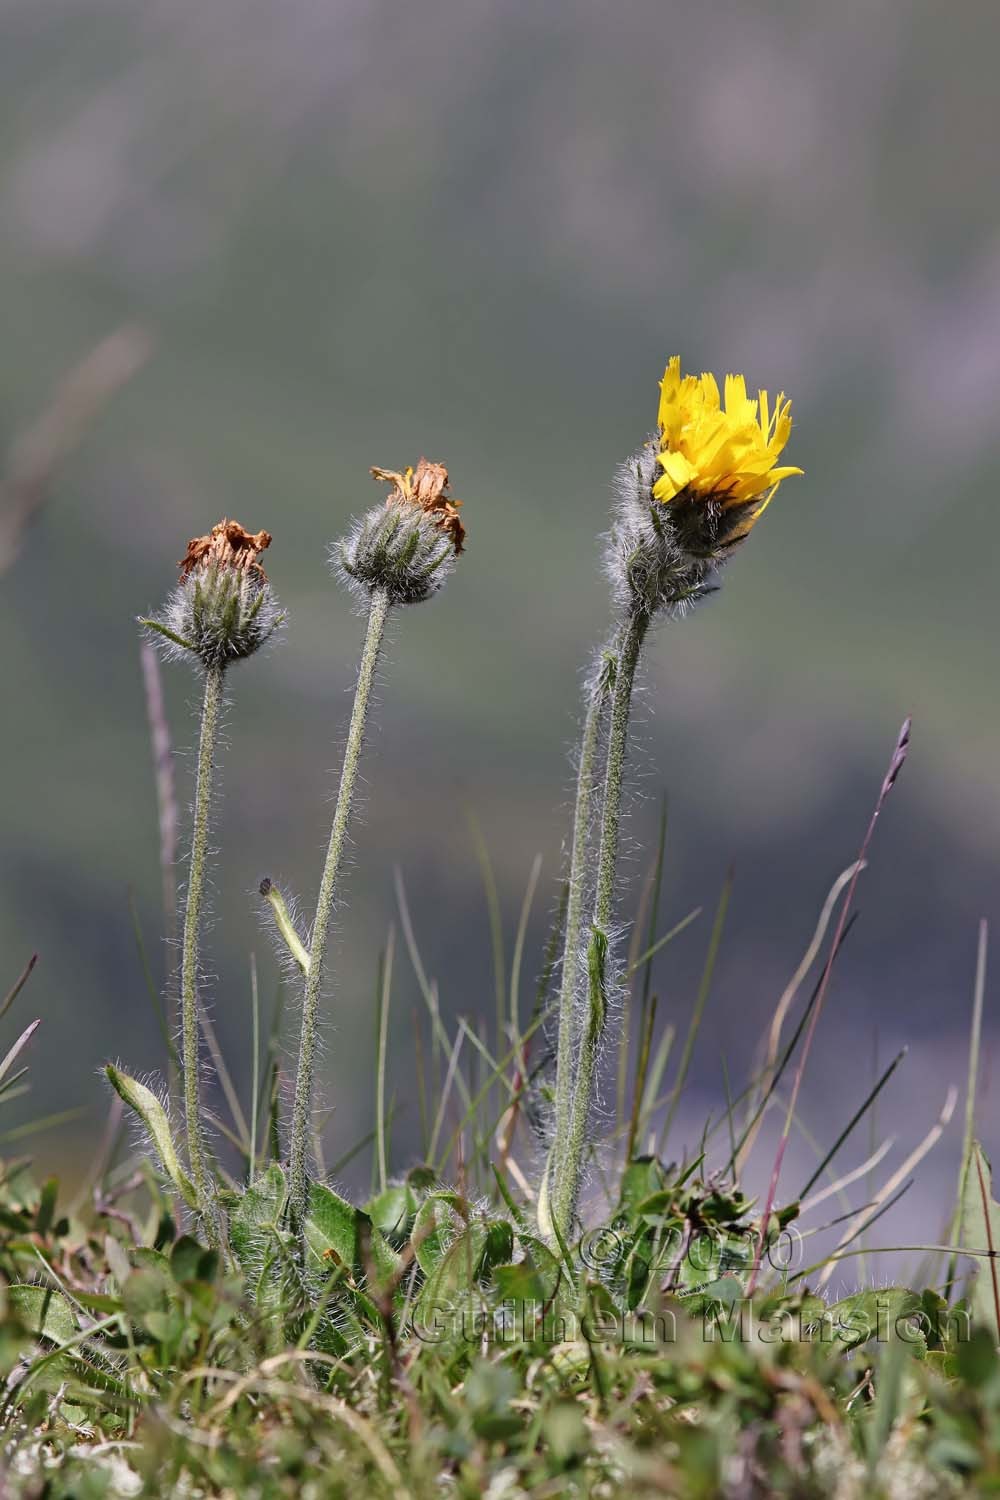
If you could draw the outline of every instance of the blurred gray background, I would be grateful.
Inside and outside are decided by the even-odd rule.
[[[442,596],[396,622],[366,767],[365,803],[333,970],[336,992],[323,1067],[331,1158],[371,1128],[375,964],[394,910],[392,867],[403,869],[425,963],[450,1015],[493,1013],[489,928],[468,816],[474,812],[496,867],[509,949],[533,856],[544,858],[521,987],[529,995],[561,869],[581,669],[608,620],[597,550],[613,469],[655,422],[657,383],[668,355],[792,394],[796,427],[786,455],[807,474],[786,484],[712,602],[652,640],[644,673],[628,833],[634,897],[648,863],[664,788],[672,804],[662,926],[699,904],[707,910],[656,965],[661,1017],[686,1024],[723,874],[736,867],[730,919],[677,1146],[724,1100],[721,1061],[741,1080],[835,875],[854,857],[902,716],[914,714],[913,754],[882,821],[804,1087],[803,1123],[829,1141],[897,1046],[911,1047],[881,1106],[876,1132],[898,1138],[882,1176],[921,1138],[964,1070],[978,919],[998,910],[996,401],[1000,382],[1000,226],[995,189],[1000,15],[988,4],[715,4],[331,0],[6,0],[0,8],[0,432],[6,445],[33,421],[60,376],[122,322],[147,327],[156,351],[63,467],[0,592],[3,735],[0,989],[41,952],[17,1016],[44,1018],[32,1055],[33,1094],[9,1109],[3,1127],[79,1105],[79,1119],[25,1142],[42,1168],[74,1175],[88,1158],[108,1107],[96,1069],[111,1054],[141,1072],[163,1064],[128,912],[132,890],[159,983],[165,971],[156,810],[135,617],[164,599],[187,539],[226,514],[275,533],[266,566],[291,618],[279,648],[232,674],[212,952],[216,1025],[237,1077],[249,1073],[249,954],[257,953],[267,1008],[278,976],[252,893],[265,872],[314,898],[362,626],[324,566],[326,547],[378,493],[366,469],[443,458],[469,527],[468,553]],[[936,1237],[947,1211],[960,1135],[959,1115],[884,1229],[887,1240]],[[397,1167],[413,1142],[411,1014],[420,996],[401,955],[394,988],[389,1085],[400,1095]],[[164,674],[182,798],[188,800],[194,678],[179,666]],[[981,1131],[998,1146],[989,1074],[999,1033],[989,986]],[[798,1137],[782,1185],[793,1193],[811,1156]],[[869,1150],[867,1125],[840,1158],[846,1171]]]

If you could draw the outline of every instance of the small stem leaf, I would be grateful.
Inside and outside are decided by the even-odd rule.
[[[308,950],[297,932],[283,896],[280,891],[269,878],[265,878],[260,885],[260,893],[270,906],[277,930],[288,949],[289,953],[303,975],[308,975],[310,960]]]
[[[136,1080],[124,1074],[109,1063],[104,1070],[109,1081],[121,1098],[141,1119],[150,1137],[166,1173],[190,1209],[197,1209],[198,1205],[194,1186],[182,1169],[172,1137],[166,1110],[154,1093]]]

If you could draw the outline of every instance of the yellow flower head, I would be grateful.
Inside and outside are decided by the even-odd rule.
[[[783,479],[804,472],[796,467],[776,465],[791,432],[791,402],[780,392],[772,410],[766,390],[759,390],[757,400],[749,399],[743,375],[726,375],[723,402],[716,379],[711,373],[681,376],[679,355],[671,358],[662,380],[658,420],[660,431],[658,465],[662,472],[653,484],[653,498],[666,504],[677,499],[717,503],[724,512],[740,506],[745,508],[726,538],[728,544],[746,535],[769,502]]]

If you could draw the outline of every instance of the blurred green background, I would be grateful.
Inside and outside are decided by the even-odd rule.
[[[128,913],[132,890],[159,981],[165,972],[156,813],[135,616],[161,603],[187,540],[225,514],[275,533],[266,566],[291,619],[279,648],[232,674],[212,949],[214,1020],[238,1076],[248,1074],[249,954],[256,952],[269,1005],[278,971],[257,923],[254,888],[266,872],[313,900],[362,626],[324,565],[327,546],[378,494],[366,469],[443,458],[470,531],[468,553],[440,599],[396,621],[366,767],[366,807],[342,911],[323,1076],[331,1157],[371,1127],[375,960],[394,912],[392,869],[403,868],[425,963],[450,1013],[489,1014],[494,1004],[487,917],[467,814],[473,809],[496,866],[509,943],[534,853],[545,857],[523,988],[536,975],[568,820],[579,673],[608,618],[597,553],[613,469],[654,424],[658,379],[668,356],[792,393],[796,426],[787,454],[807,475],[788,483],[711,603],[652,641],[640,705],[628,853],[635,894],[654,838],[662,789],[672,800],[664,925],[698,903],[709,909],[657,965],[661,1017],[687,1020],[719,884],[736,867],[731,917],[680,1138],[723,1103],[720,1058],[741,1078],[833,878],[854,856],[903,713],[915,715],[913,755],[883,821],[806,1082],[803,1119],[827,1139],[865,1094],[875,1061],[910,1043],[877,1122],[908,1150],[963,1076],[977,920],[998,907],[996,398],[1000,383],[1000,219],[994,190],[1000,14],[989,4],[709,4],[342,0],[142,0],[6,0],[0,16],[0,426],[7,443],[32,422],[58,378],[123,321],[149,329],[156,352],[64,467],[0,592],[3,735],[0,989],[36,949],[42,957],[17,1012],[45,1018],[33,1048],[33,1090],[4,1124],[81,1104],[81,1119],[30,1141],[40,1165],[73,1174],[88,1156],[108,1106],[95,1070],[111,1054],[141,1072],[163,1063]],[[403,960],[393,998],[391,1086],[399,1093],[398,1167],[414,1139],[410,1016],[420,997]],[[959,1121],[893,1217],[891,1235],[937,1231],[958,1149]],[[182,796],[188,799],[194,679],[179,666],[164,673]],[[791,1192],[810,1151],[798,1141],[787,1171]],[[999,1030],[987,1008],[987,1073]]]

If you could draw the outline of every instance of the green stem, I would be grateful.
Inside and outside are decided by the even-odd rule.
[[[307,1203],[307,1167],[309,1148],[318,1011],[322,988],[324,962],[340,867],[349,823],[371,692],[389,610],[389,600],[385,590],[377,589],[372,592],[369,618],[341,775],[339,790],[312,930],[308,971],[305,979],[299,1053],[291,1130],[290,1171],[290,1204],[294,1220],[301,1226]]]
[[[192,841],[182,940],[181,1001],[183,1081],[188,1157],[199,1210],[211,1240],[215,1237],[214,1216],[211,1203],[202,1128],[200,1089],[198,997],[199,943],[208,851],[212,784],[222,701],[224,669],[220,666],[206,667],[195,787]]]
[[[606,934],[612,917],[615,878],[618,852],[622,794],[632,696],[637,665],[650,618],[647,612],[637,610],[629,617],[620,649],[611,714],[594,912],[594,925]]]
[[[590,835],[594,785],[601,724],[613,674],[613,653],[608,651],[589,692],[579,755],[558,1007],[557,1069],[555,1095],[555,1126],[553,1162],[558,1162],[569,1131],[576,1066],[577,1027],[575,1020],[575,1007],[579,970],[583,906],[586,890],[585,867]]]
[[[650,615],[636,608],[628,618],[620,642],[611,707],[593,917],[588,954],[588,1012],[572,1099],[569,1129],[561,1139],[565,1146],[552,1154],[556,1173],[552,1204],[553,1219],[564,1238],[569,1238],[584,1162],[597,1063],[607,1018],[606,966],[609,929],[613,913],[614,887],[619,843],[622,793],[635,674]]]

